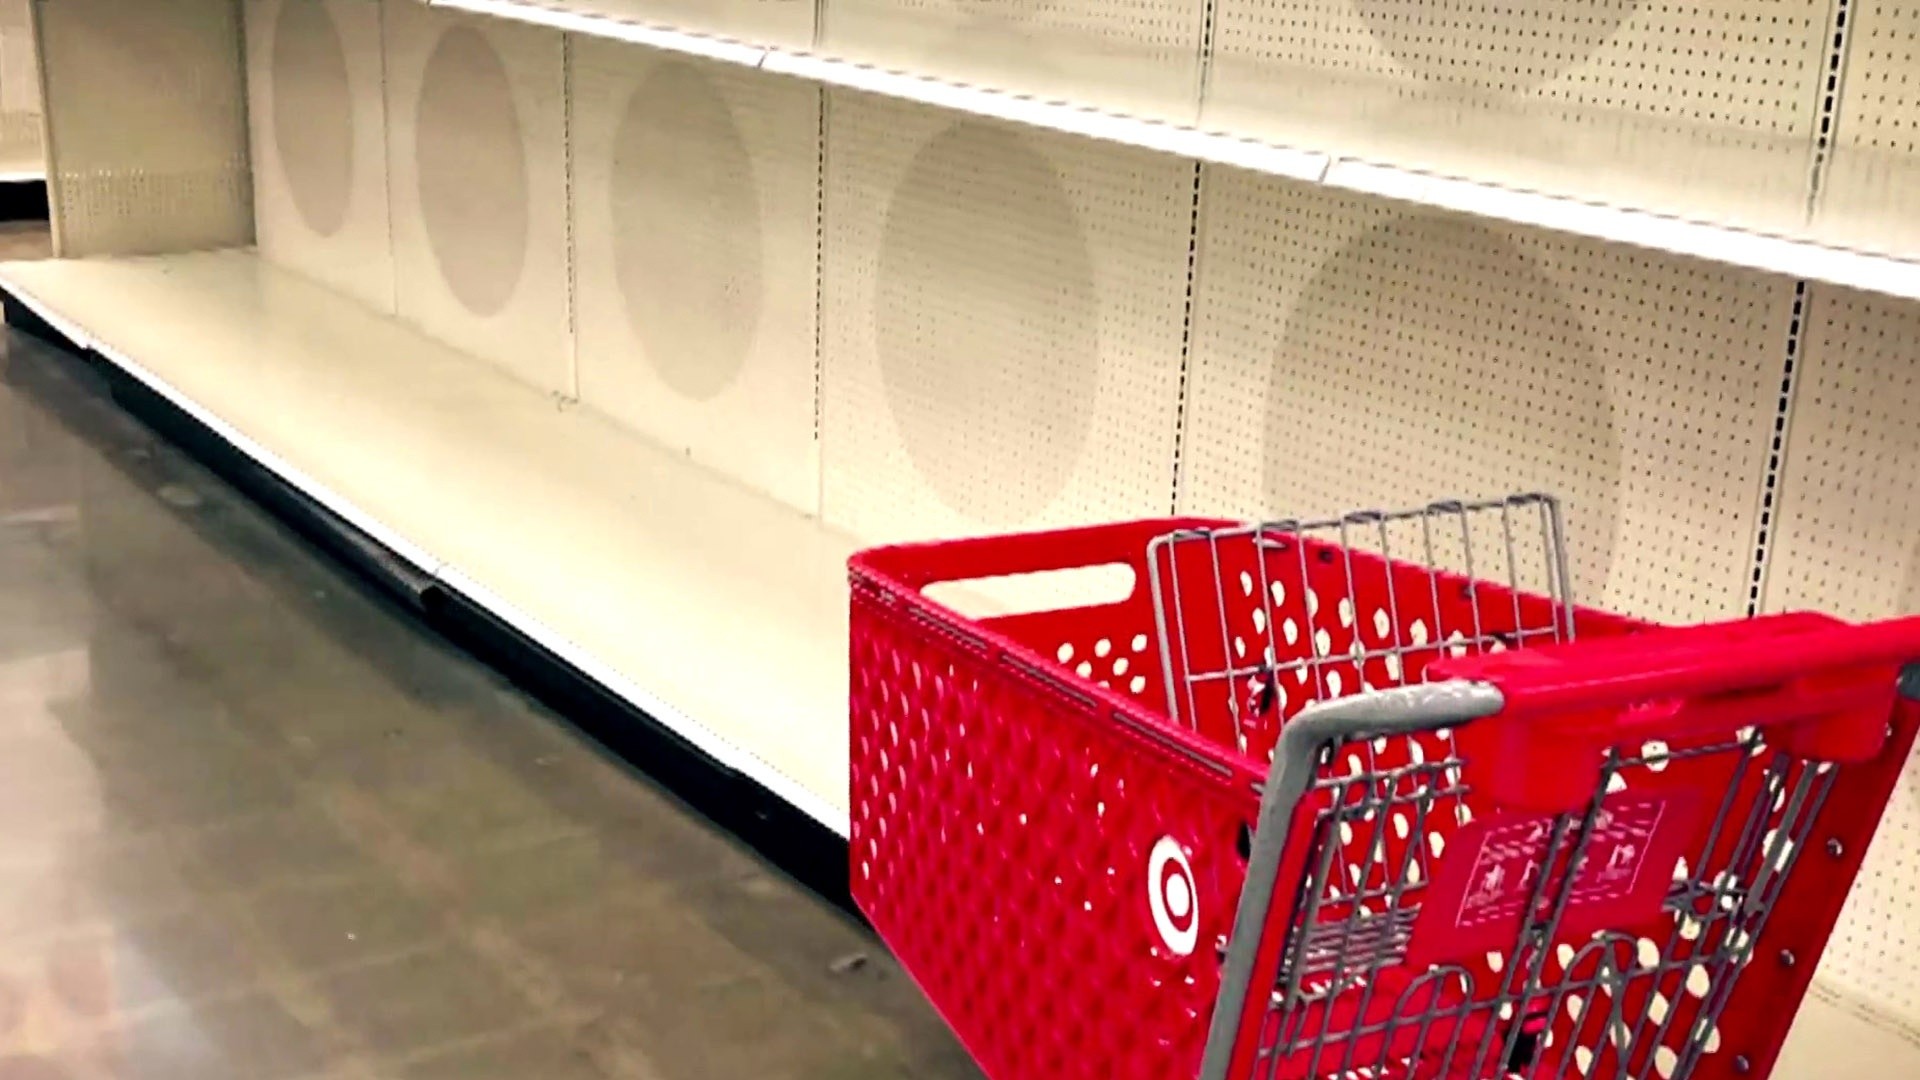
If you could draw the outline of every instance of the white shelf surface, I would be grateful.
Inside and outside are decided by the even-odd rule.
[[[593,14],[561,10],[530,0],[425,0],[431,6],[514,20],[576,34],[612,39],[1021,124],[1119,143],[1360,193],[1910,299],[1920,299],[1920,262],[1662,213],[1513,188],[1468,177],[1442,175],[1226,133],[1109,112],[1085,104],[1049,100],[816,54]]]
[[[714,757],[842,835],[847,833],[847,607],[844,565],[855,544],[803,516],[647,444],[591,413],[555,400],[353,301],[265,263],[249,250],[157,257],[0,264],[0,282],[52,326],[116,364],[313,498],[594,678]]]
[[[425,0],[431,6],[512,20],[581,35],[616,40],[986,117],[1170,153],[1309,182],[1321,181],[1331,160],[1327,154],[1167,122],[1124,115],[1081,104],[1048,100],[820,55],[600,15],[560,10],[522,0]]]
[[[1887,1017],[1866,1015],[1849,1004],[1829,996],[1817,985],[1804,1001],[1772,1074],[1778,1080],[1835,1080],[1840,1077],[1879,1080],[1920,1076],[1920,1033],[1904,1031]]]

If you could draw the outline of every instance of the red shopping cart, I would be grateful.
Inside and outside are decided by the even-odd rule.
[[[1543,495],[1259,526],[1160,521],[868,551],[852,560],[852,886],[875,927],[993,1080],[1693,1078],[1762,1078],[1769,1072],[1920,723],[1920,618],[1860,626],[1807,614],[1671,629],[1571,605],[1557,506]],[[1035,574],[1097,565],[1134,575],[1119,601],[968,619],[923,594],[935,583],[995,580],[994,597]]]

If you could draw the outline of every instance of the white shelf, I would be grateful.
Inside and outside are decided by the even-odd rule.
[[[1511,188],[1470,178],[1447,176],[1106,111],[1072,102],[1052,101],[799,51],[602,16],[557,10],[529,0],[426,0],[431,6],[503,18],[577,34],[612,39],[1021,124],[1109,141],[1305,182],[1438,208],[1910,299],[1920,299],[1920,262],[1660,213]]]
[[[650,446],[578,407],[566,406],[363,306],[260,261],[253,252],[229,251],[161,257],[0,264],[0,282],[58,331],[95,350],[313,498],[651,715],[703,750],[843,836],[847,831],[845,560],[855,545],[811,520]]]
[[[612,17],[559,10],[523,0],[425,0],[431,6],[512,20],[577,34],[611,39],[758,69],[774,73],[1041,128],[1169,153],[1315,183],[1324,176],[1331,159],[1326,154],[1160,121],[1119,114],[1076,103],[1048,100],[877,67],[814,53],[740,41]]]
[[[1719,263],[1912,299],[1920,298],[1920,263],[1644,211],[1590,203],[1531,192],[1517,191],[1478,181],[1430,175],[1394,167],[1342,159],[1331,164],[1323,182],[1329,186],[1494,219],[1688,256]]]
[[[1884,1015],[1867,1016],[1854,1005],[1829,995],[1817,984],[1804,1000],[1772,1074],[1777,1080],[1829,1080],[1840,1076],[1868,1079],[1920,1076],[1920,1033],[1903,1030],[1895,1019]]]
[[[723,37],[680,30],[602,15],[555,9],[519,0],[422,0],[426,5],[525,22],[586,36],[604,38],[751,67],[759,67],[770,50],[764,46]]]

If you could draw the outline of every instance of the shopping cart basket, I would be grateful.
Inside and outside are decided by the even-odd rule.
[[[1310,523],[1148,522],[868,551],[852,560],[852,882],[855,899],[993,1080],[1233,1080],[1766,1077],[1920,724],[1920,618],[1861,626],[1801,613],[1674,629],[1573,606],[1554,502],[1528,496]],[[997,598],[1049,571],[1120,567],[1134,582],[1119,601],[969,619],[923,593],[938,583],[987,581]]]

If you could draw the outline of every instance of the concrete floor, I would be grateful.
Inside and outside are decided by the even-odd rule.
[[[140,427],[43,346],[10,335],[0,342],[0,1080],[457,1078],[699,1080],[960,1078],[978,1075],[909,982],[851,920],[785,879],[509,686],[406,619]]]

